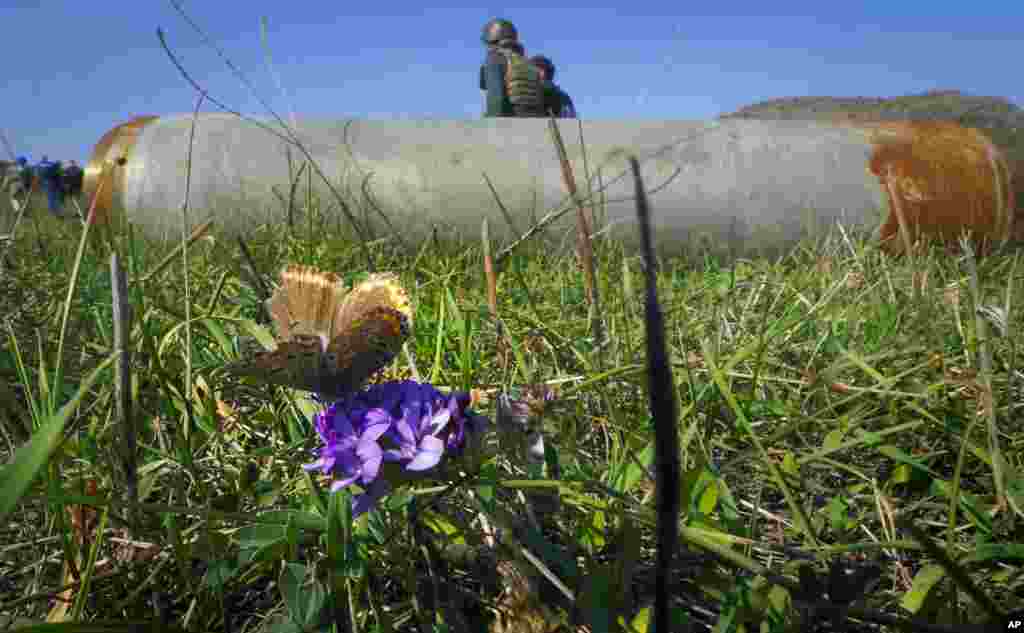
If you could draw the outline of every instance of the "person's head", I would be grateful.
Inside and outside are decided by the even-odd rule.
[[[518,41],[518,33],[515,27],[510,21],[504,19],[496,18],[487,22],[484,26],[482,32],[482,41],[486,46],[493,47],[508,47],[512,44]]]
[[[25,166],[28,162],[26,157],[24,156],[20,156],[16,158],[16,164],[20,166]]]
[[[544,55],[537,55],[530,58],[530,62],[540,70],[543,79],[553,81],[555,74],[555,67],[552,61]]]
[[[41,160],[42,163],[48,162],[48,156],[46,155],[42,155]]]

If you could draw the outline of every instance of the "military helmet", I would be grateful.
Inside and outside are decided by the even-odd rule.
[[[516,28],[510,21],[504,19],[496,18],[486,23],[483,28],[482,35],[482,42],[489,45],[494,45],[504,40],[518,41],[518,34]]]
[[[555,67],[552,61],[544,55],[537,55],[530,58],[530,63],[531,63],[544,71],[548,80],[553,80],[555,75]]]

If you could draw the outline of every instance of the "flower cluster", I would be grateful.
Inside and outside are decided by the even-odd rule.
[[[438,466],[447,452],[450,457],[459,457],[465,450],[469,436],[481,432],[484,419],[467,411],[471,396],[463,391],[445,395],[429,384],[412,381],[401,381],[375,384],[335,402],[316,415],[314,422],[323,444],[319,451],[319,459],[303,467],[307,470],[317,470],[334,478],[330,490],[334,492],[357,482],[366,491],[354,498],[353,515],[357,516],[371,509],[376,502],[391,490],[392,484],[381,474],[384,463],[395,463],[409,475],[422,473]]]

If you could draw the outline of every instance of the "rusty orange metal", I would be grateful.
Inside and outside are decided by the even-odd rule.
[[[1014,217],[1014,223],[1011,236],[1013,240],[1024,241],[1024,160],[1017,160],[1015,161],[1010,161],[1010,176],[1013,184],[1012,188],[1014,197],[1015,210]]]
[[[138,136],[146,126],[160,117],[151,115],[136,116],[129,121],[114,128],[104,134],[96,145],[84,171],[83,190],[88,201],[96,194],[101,177],[109,179],[108,183],[100,189],[95,211],[95,224],[108,225],[116,216],[115,200],[123,189],[124,170]]]
[[[911,243],[924,239],[938,240],[954,247],[963,231],[969,232],[979,252],[986,252],[996,243],[1017,237],[1023,227],[1016,220],[1015,184],[1011,169],[1002,153],[983,132],[951,122],[929,121],[857,122],[857,126],[866,131],[873,148],[868,167],[879,180],[888,198],[889,214],[879,232],[883,249],[893,254],[905,252],[905,243],[900,234],[900,214],[905,218]]]

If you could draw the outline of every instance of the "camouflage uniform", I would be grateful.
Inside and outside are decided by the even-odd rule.
[[[480,88],[488,93],[485,117],[544,117],[543,89],[539,72],[524,57],[515,27],[506,20],[493,20],[484,27],[482,40],[488,47],[488,54],[480,72]]]
[[[541,71],[543,78],[542,82],[545,116],[553,115],[557,118],[576,118],[577,116],[574,105],[568,94],[553,82],[555,68],[551,60],[542,55],[533,56],[529,61]]]
[[[545,114],[550,113],[557,118],[577,118],[576,110],[572,101],[568,94],[552,81],[546,79],[543,83],[544,93],[544,102]]]

